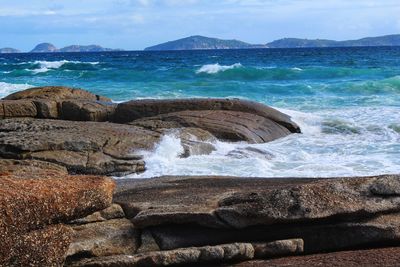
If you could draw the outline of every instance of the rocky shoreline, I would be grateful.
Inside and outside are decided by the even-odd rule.
[[[115,104],[109,99],[82,90],[63,87],[41,87],[15,93],[0,101],[0,215],[0,266],[193,266],[319,266],[323,265],[340,266],[396,266],[399,261],[400,227],[400,176],[349,177],[322,179],[288,178],[186,177],[163,177],[148,179],[113,179],[108,177],[144,172],[146,165],[142,152],[153,148],[163,135],[172,131],[181,138],[185,150],[181,157],[210,153],[214,150],[209,140],[246,141],[252,143],[266,142],[294,133],[299,133],[300,129],[287,115],[266,106],[254,102],[230,99],[143,100]]]

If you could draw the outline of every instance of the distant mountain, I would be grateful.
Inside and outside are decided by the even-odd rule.
[[[63,52],[95,52],[116,51],[121,51],[120,49],[116,49],[104,48],[98,45],[89,45],[85,46],[79,45],[71,45],[60,49],[56,48],[53,44],[49,43],[41,43],[36,46],[31,52],[32,53],[42,53]]]
[[[356,40],[339,41],[319,39],[308,39],[288,38],[280,39],[267,44],[268,48],[291,48],[314,47],[345,47],[368,46],[400,46],[400,33],[395,35],[389,35],[377,37],[369,37]]]
[[[78,45],[73,45],[69,46],[59,49],[59,52],[96,52],[115,51],[121,51],[120,49],[116,49],[104,48],[98,45],[90,45],[86,46]]]
[[[20,53],[21,51],[17,49],[11,48],[0,48],[0,54],[9,53]]]
[[[276,40],[267,44],[268,49],[269,48],[296,48],[317,47],[333,47],[338,46],[338,42],[337,41],[321,39],[309,40],[310,39],[289,38],[284,38],[282,39]]]
[[[34,49],[29,52],[32,53],[44,53],[53,52],[57,52],[58,49],[52,44],[50,43],[39,43]]]
[[[164,43],[146,48],[144,50],[187,50],[210,49],[242,49],[265,48],[297,48],[320,47],[344,47],[367,46],[400,46],[400,34],[393,35],[389,35],[377,37],[369,37],[356,40],[339,41],[322,39],[311,39],[289,38],[285,38],[273,41],[264,45],[256,45],[247,43],[237,40],[225,40],[200,36],[193,36],[177,40]]]
[[[224,40],[215,38],[211,38],[197,35],[198,36],[192,36],[185,38],[173,41],[168,42],[153,46],[145,48],[145,50],[191,50],[212,49],[240,49],[259,48],[266,47],[262,45],[254,45],[237,40]]]

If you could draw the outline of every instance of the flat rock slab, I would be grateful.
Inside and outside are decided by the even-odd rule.
[[[279,223],[289,223],[317,221],[350,221],[356,218],[368,218],[378,214],[399,211],[400,207],[400,176],[391,175],[386,176],[333,179],[262,179],[215,177],[168,177],[137,181],[128,180],[118,181],[118,188],[113,200],[122,206],[127,216],[131,218],[137,227],[145,227],[166,224],[195,224],[209,227],[226,228],[243,228],[260,225],[271,225]]]
[[[136,241],[138,233],[134,228],[133,224],[127,219],[123,218],[119,219],[113,219],[101,222],[97,222],[80,225],[71,226],[74,232],[72,242],[66,255],[71,258],[84,256],[89,257],[95,257],[124,254],[133,254],[136,252],[138,245]]]
[[[65,121],[59,120],[25,119],[10,119],[0,120],[0,157],[18,159],[34,159],[48,162],[52,162],[65,167],[72,173],[95,174],[113,174],[139,172],[144,170],[144,163],[141,156],[136,152],[147,149],[151,149],[159,139],[160,134],[137,127],[110,123]]]

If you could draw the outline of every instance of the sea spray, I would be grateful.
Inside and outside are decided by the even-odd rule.
[[[242,67],[242,65],[240,63],[236,63],[231,65],[227,65],[227,66],[216,63],[217,64],[207,64],[203,66],[195,72],[199,74],[200,73],[215,74],[219,72],[227,71],[228,70]]]

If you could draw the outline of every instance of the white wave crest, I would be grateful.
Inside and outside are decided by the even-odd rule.
[[[36,73],[41,73],[49,71],[51,69],[57,69],[64,65],[65,64],[69,63],[70,64],[87,64],[96,65],[100,63],[98,62],[87,62],[75,61],[61,60],[59,61],[37,61],[31,62],[32,64],[39,65],[39,68],[37,69],[31,70],[33,73],[38,74]]]
[[[241,63],[237,63],[230,65],[221,65],[217,63],[215,64],[210,64],[204,65],[199,69],[195,72],[198,74],[201,73],[214,74],[228,70],[242,67],[242,65]]]
[[[35,87],[34,86],[27,84],[13,84],[4,82],[0,82],[0,98],[4,97],[10,94],[18,91],[27,89],[33,87]]]
[[[166,135],[153,151],[142,152],[146,163],[146,171],[141,174],[128,176],[128,178],[143,178],[156,177],[164,175],[216,175],[250,177],[323,177],[346,176],[363,176],[396,173],[400,173],[400,135],[398,124],[400,120],[400,107],[386,107],[382,108],[374,107],[356,107],[343,110],[326,110],[310,113],[283,109],[279,109],[290,115],[295,122],[299,124],[302,130],[302,134],[293,134],[268,143],[256,144],[250,144],[243,142],[234,143],[218,141],[212,144],[217,149],[208,155],[197,155],[184,158],[180,157],[183,150],[181,140],[175,135]],[[356,125],[357,129],[352,131],[352,125]]]

